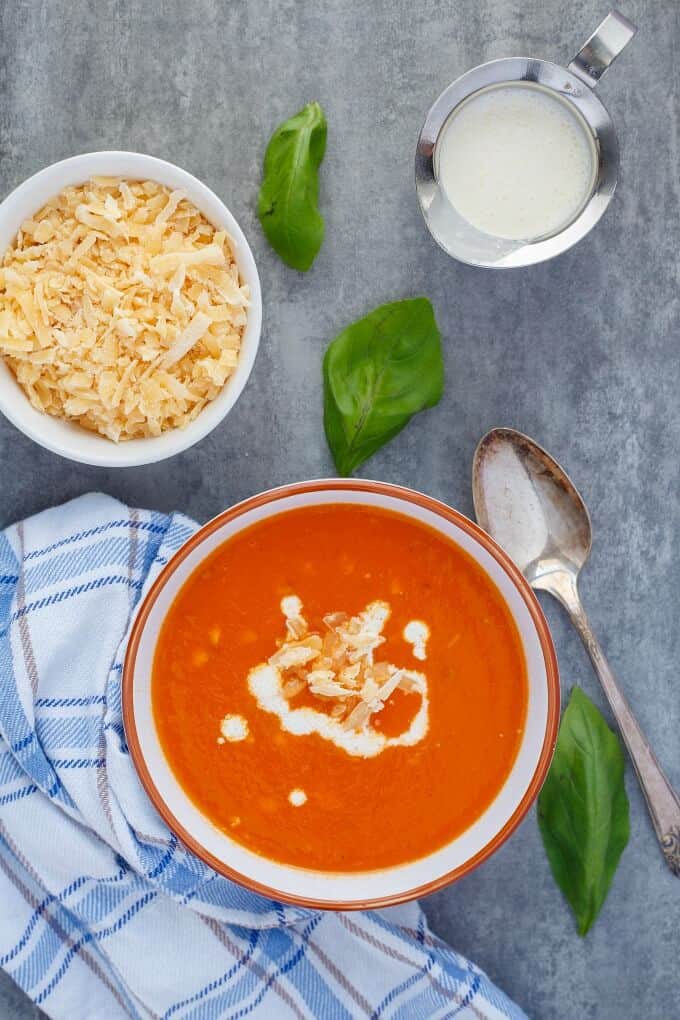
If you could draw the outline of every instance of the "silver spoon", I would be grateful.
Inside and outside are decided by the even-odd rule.
[[[662,771],[613,674],[586,617],[577,588],[578,575],[590,552],[592,540],[590,517],[582,498],[560,465],[527,436],[510,428],[496,428],[482,438],[475,452],[473,463],[473,501],[478,522],[511,557],[533,587],[550,592],[566,609],[588,652],[617,722],[636,771],[666,862],[673,873],[680,878],[680,800]]]

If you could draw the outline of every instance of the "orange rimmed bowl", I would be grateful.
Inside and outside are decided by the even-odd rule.
[[[560,702],[557,660],[549,630],[533,591],[505,553],[479,527],[445,504],[415,491],[382,482],[330,479],[289,485],[257,495],[229,509],[202,527],[167,564],[146,597],[133,626],[123,672],[123,713],[129,749],[140,779],[158,812],[184,844],[217,872],[263,895],[305,907],[335,909],[361,909],[391,905],[431,893],[469,872],[498,848],[520,823],[539,791],[547,773],[556,740]],[[394,511],[425,524],[457,543],[477,562],[496,585],[517,626],[526,662],[528,683],[527,718],[517,757],[505,782],[495,799],[470,827],[439,850],[407,864],[372,871],[343,873],[305,869],[269,860],[233,840],[203,814],[180,785],[164,755],[154,721],[151,691],[152,669],[157,640],[167,613],[184,582],[216,548],[240,531],[269,516],[304,506],[337,503],[361,504]]]

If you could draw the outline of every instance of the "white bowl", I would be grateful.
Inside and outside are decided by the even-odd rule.
[[[141,780],[159,813],[188,847],[215,870],[262,894],[303,906],[338,909],[384,906],[427,894],[467,873],[500,846],[521,820],[540,789],[552,757],[559,718],[559,683],[555,652],[547,625],[533,592],[506,554],[477,526],[444,504],[414,491],[379,482],[333,479],[293,484],[254,497],[221,514],[198,531],[169,562],[151,588],[137,616],[128,646],[123,677],[123,712],[129,749]],[[423,858],[399,866],[359,873],[322,872],[277,863],[247,849],[215,826],[186,795],[165,758],[153,718],[151,695],[152,663],[161,626],[181,586],[213,550],[235,534],[262,519],[296,507],[329,503],[355,503],[387,508],[423,522],[452,539],[475,559],[497,586],[519,630],[527,666],[529,692],[526,724],[518,754],[507,780],[492,803],[468,829],[444,847]]]
[[[232,408],[248,380],[258,348],[261,329],[262,305],[260,282],[252,252],[236,220],[220,199],[205,185],[186,171],[166,161],[141,153],[118,151],[103,151],[74,156],[43,169],[18,186],[0,205],[0,254],[8,249],[23,222],[67,186],[82,183],[94,175],[153,180],[173,189],[184,188],[189,199],[215,227],[225,230],[234,241],[239,270],[250,289],[251,304],[238,365],[218,396],[186,428],[169,431],[158,437],[131,440],[116,444],[73,423],[44,414],[33,408],[4,361],[0,357],[0,410],[15,426],[40,445],[66,458],[88,464],[109,467],[125,467],[157,462],[191,447],[215,428]]]

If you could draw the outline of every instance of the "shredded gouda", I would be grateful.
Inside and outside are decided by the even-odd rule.
[[[398,667],[386,661],[376,662],[374,653],[386,640],[382,633],[391,612],[388,602],[374,601],[354,617],[342,612],[327,614],[323,620],[326,630],[324,636],[309,631],[301,600],[294,594],[280,600],[287,633],[274,654],[248,672],[248,686],[261,710],[277,715],[283,730],[296,735],[316,734],[352,756],[373,757],[390,747],[414,745],[423,739],[429,728],[428,678],[423,673]],[[420,696],[420,705],[406,731],[388,738],[371,724],[372,717],[381,711],[397,689]],[[315,706],[290,704],[303,690],[314,696]]]
[[[189,423],[216,397],[236,367],[247,320],[249,290],[241,278],[230,239],[206,220],[180,190],[172,191],[156,183],[97,177],[82,185],[68,187],[23,224],[0,266],[0,352],[34,407],[47,414],[72,420],[115,441],[154,436]]]

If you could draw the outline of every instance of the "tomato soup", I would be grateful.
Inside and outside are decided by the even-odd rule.
[[[304,507],[267,518],[230,538],[197,568],[177,595],[160,632],[153,665],[152,704],[162,748],[178,781],[200,810],[218,827],[252,851],[282,863],[327,871],[363,871],[402,864],[432,853],[467,829],[496,797],[512,768],[522,737],[527,705],[527,675],[519,633],[498,589],[473,558],[452,541],[427,526],[390,511],[363,505],[332,504]]]

